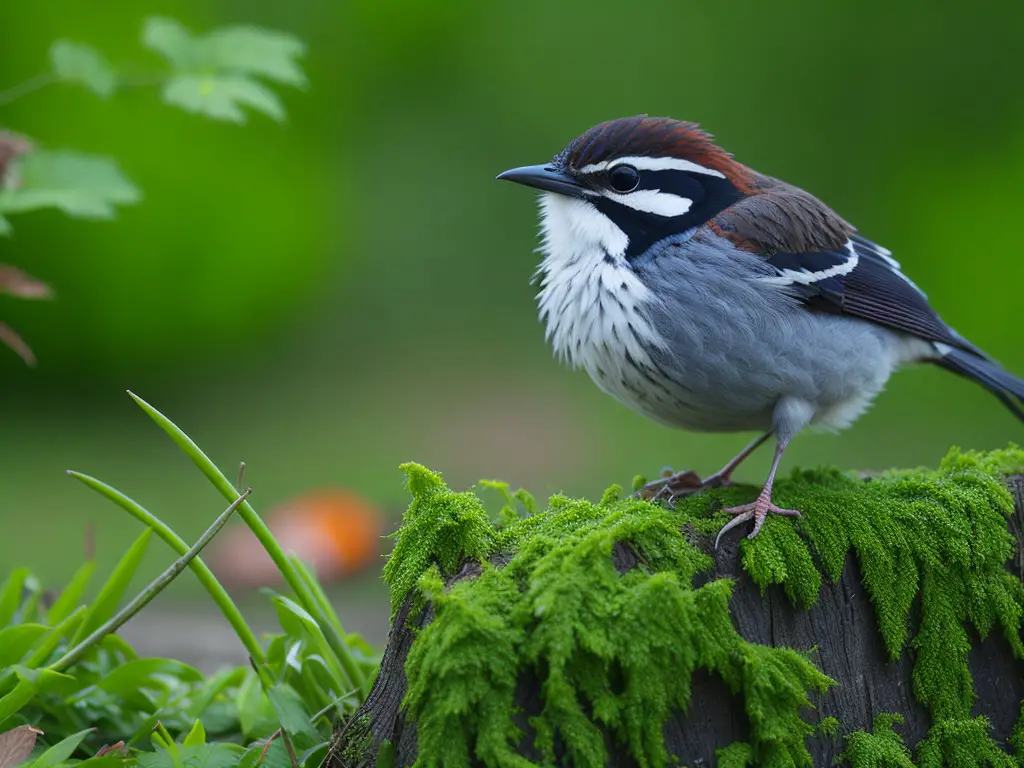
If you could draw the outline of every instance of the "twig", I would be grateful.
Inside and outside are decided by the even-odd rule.
[[[293,768],[299,768],[300,764],[299,763],[294,746],[288,733],[282,727],[281,734],[290,758]]]
[[[214,522],[193,546],[182,556],[176,560],[123,609],[48,668],[53,671],[62,671],[76,662],[106,635],[114,632],[133,617],[183,571],[221,529],[235,511],[251,493],[251,489],[246,489]]]
[[[0,106],[4,106],[22,97],[56,82],[58,78],[51,72],[45,72],[39,74],[34,77],[0,92]]]

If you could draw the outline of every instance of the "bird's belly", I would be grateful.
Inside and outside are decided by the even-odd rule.
[[[719,323],[690,323],[687,336],[666,337],[664,346],[648,348],[648,355],[640,361],[623,349],[607,345],[583,355],[582,365],[601,389],[629,407],[662,424],[690,430],[707,432],[770,431],[774,408],[783,396],[806,400],[815,410],[815,421],[828,428],[845,428],[869,405],[899,361],[893,357],[896,342],[868,327],[839,318],[817,318],[811,324],[809,315],[795,314],[784,327],[731,322],[723,317]]]
[[[584,366],[592,379],[598,387],[624,405],[655,421],[668,426],[703,432],[722,432],[764,430],[770,429],[773,408],[778,399],[777,394],[767,392],[754,394],[749,391],[741,399],[719,387],[708,387],[704,378],[696,377],[691,381],[677,373],[669,374],[655,366],[638,366],[631,361],[613,360],[609,358],[595,359]]]

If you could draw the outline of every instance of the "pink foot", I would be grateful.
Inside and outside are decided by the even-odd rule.
[[[792,517],[800,517],[801,513],[797,510],[781,508],[772,503],[770,492],[763,492],[754,502],[724,510],[736,516],[723,527],[716,536],[715,545],[716,550],[723,534],[732,529],[752,519],[754,520],[754,527],[748,538],[753,538],[758,535],[769,513]]]

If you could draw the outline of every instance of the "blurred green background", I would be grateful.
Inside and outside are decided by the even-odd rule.
[[[412,459],[441,470],[454,486],[496,476],[537,493],[591,494],[667,464],[711,472],[748,440],[748,435],[690,435],[649,423],[599,393],[586,377],[557,365],[544,342],[529,281],[536,264],[536,208],[530,194],[492,179],[507,167],[544,161],[585,128],[608,118],[645,112],[699,121],[743,162],[811,190],[895,255],[952,325],[1020,374],[1024,372],[1018,299],[1024,267],[1017,225],[1024,202],[1024,96],[1019,85],[1024,6],[1018,3],[707,3],[520,0],[514,3],[407,0],[57,1],[0,4],[0,90],[45,69],[47,48],[58,36],[93,44],[117,64],[153,65],[137,41],[144,16],[169,14],[197,31],[240,21],[291,31],[309,44],[307,91],[282,91],[290,119],[283,126],[255,115],[245,127],[216,123],[166,107],[147,88],[124,92],[105,104],[83,89],[55,86],[0,109],[0,122],[47,145],[113,155],[146,196],[112,223],[81,222],[48,213],[14,217],[15,238],[0,241],[0,257],[51,283],[58,293],[55,303],[2,302],[0,317],[25,335],[41,361],[34,371],[0,349],[0,564],[30,566],[54,584],[79,563],[86,524],[95,524],[98,555],[113,558],[139,533],[133,520],[61,474],[68,466],[112,482],[193,539],[223,506],[215,492],[123,393],[129,387],[171,416],[224,468],[245,459],[257,509],[322,486],[348,486],[395,512],[406,502],[398,463]],[[862,468],[935,463],[950,445],[993,448],[1022,438],[1022,427],[985,391],[938,370],[922,369],[897,376],[872,411],[843,436],[805,435],[790,448],[785,467],[823,463]],[[739,475],[761,483],[769,456],[759,454]],[[187,601],[196,591],[186,578],[174,594]],[[154,545],[149,574],[168,560]]]

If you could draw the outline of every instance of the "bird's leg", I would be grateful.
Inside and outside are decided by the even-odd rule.
[[[720,470],[703,480],[691,470],[674,473],[669,470],[659,479],[645,484],[635,495],[639,498],[655,501],[666,499],[670,505],[676,498],[702,490],[730,485],[732,472],[755,450],[767,440],[771,431],[758,437],[752,441]]]
[[[724,510],[736,516],[721,529],[716,537],[715,544],[716,549],[723,534],[747,521],[753,519],[754,523],[753,531],[749,534],[748,538],[753,538],[759,533],[768,514],[771,513],[794,517],[800,517],[800,512],[796,510],[781,508],[775,505],[771,499],[774,480],[780,462],[789,440],[778,439],[777,445],[773,462],[768,477],[760,494],[754,502]]]

